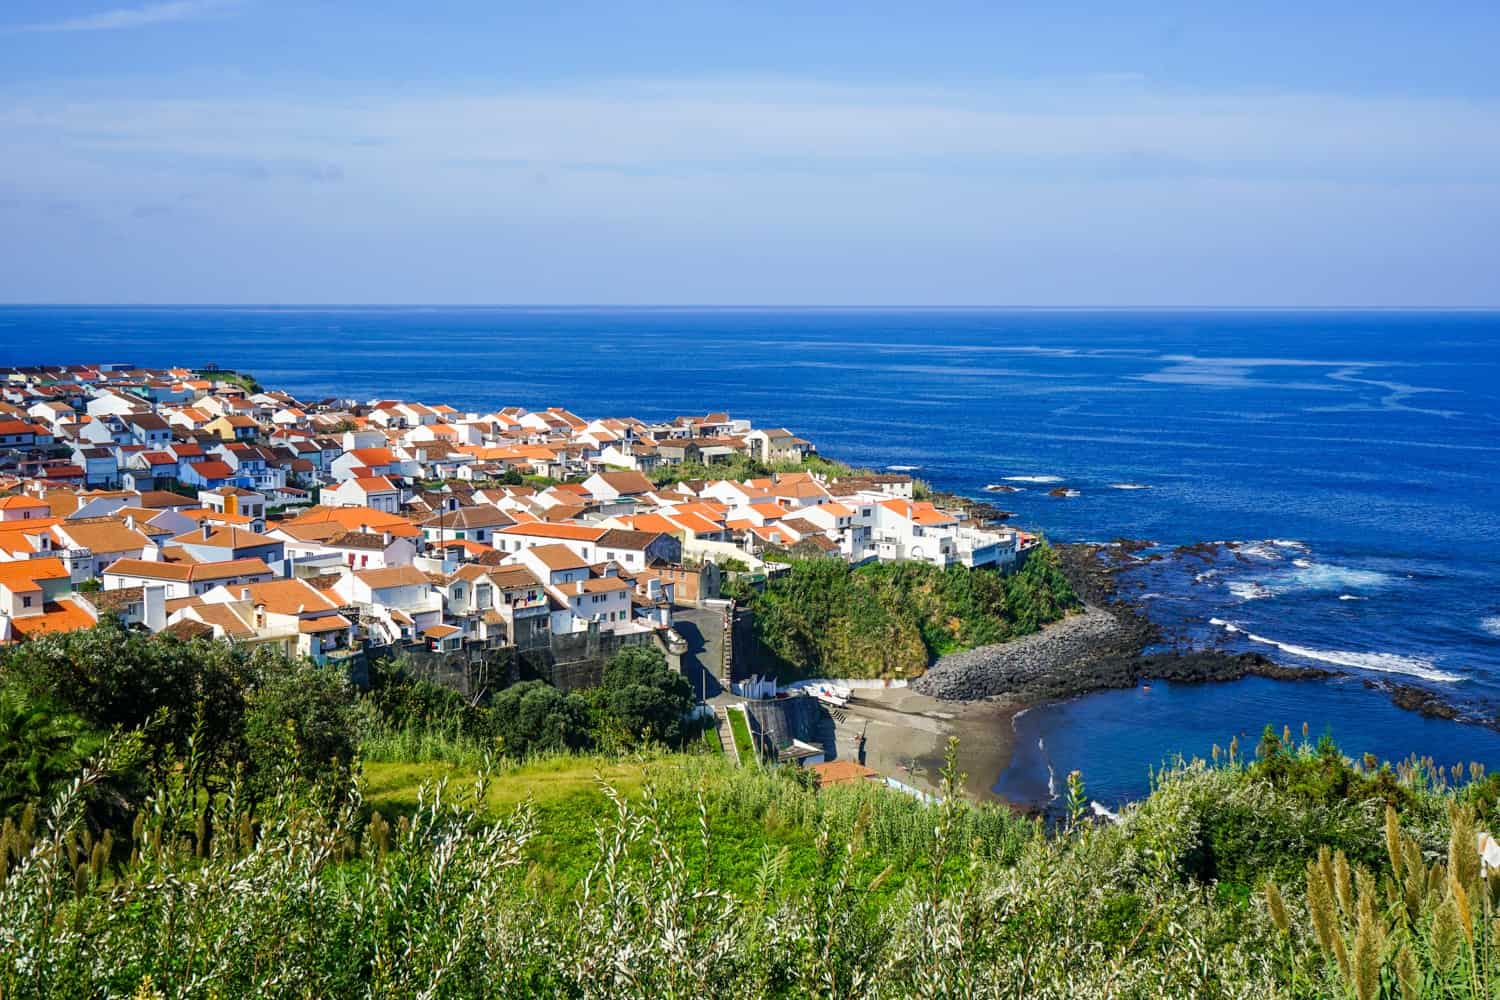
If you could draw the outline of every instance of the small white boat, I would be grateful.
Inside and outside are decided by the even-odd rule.
[[[839,708],[847,707],[852,693],[851,688],[827,683],[821,683],[814,686],[811,690],[813,697],[823,704]]]

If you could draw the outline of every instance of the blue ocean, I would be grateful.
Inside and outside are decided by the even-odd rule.
[[[1347,751],[1500,764],[1500,735],[1476,725],[1434,721],[1398,709],[1365,678],[1438,687],[1476,716],[1500,714],[1500,314],[1439,312],[938,311],[617,309],[94,308],[0,307],[0,365],[111,360],[234,367],[305,398],[398,396],[474,409],[561,404],[586,415],[668,416],[721,409],[812,438],[825,453],[863,466],[909,466],[940,489],[979,495],[991,484],[995,503],[1055,540],[1153,539],[1165,548],[1207,541],[1237,542],[1214,556],[1170,555],[1137,573],[1132,590],[1175,640],[1258,650],[1286,663],[1341,669],[1350,676],[1331,682],[1245,682],[1114,691],[1031,710],[1017,720],[1020,750],[996,787],[1005,794],[1035,797],[1050,773],[1081,769],[1093,797],[1112,802],[1145,792],[1151,769],[1176,754],[1201,754],[1237,735],[1250,745],[1266,722],[1333,732]]]

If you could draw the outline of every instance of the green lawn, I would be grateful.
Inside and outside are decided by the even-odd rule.
[[[539,806],[581,796],[603,803],[607,800],[598,784],[601,778],[620,791],[631,793],[639,790],[645,764],[584,756],[559,756],[530,762],[492,777],[486,800],[488,808],[497,814],[504,813],[529,800]],[[466,792],[475,775],[472,770],[445,763],[398,763],[368,762],[364,765],[366,802],[373,808],[392,814],[408,812],[415,808],[419,788],[424,783],[432,783],[446,776],[454,792]]]
[[[735,745],[740,755],[741,764],[749,765],[757,761],[754,744],[746,713],[735,708],[730,708],[727,713]]]
[[[703,793],[713,822],[715,877],[736,888],[751,891],[765,849],[786,849],[790,876],[813,879],[817,865],[814,829],[792,823],[772,810],[756,818],[732,814],[736,807],[722,800],[736,772],[724,758],[697,754],[690,757],[668,755],[645,761],[612,761],[597,757],[557,757],[531,762],[494,776],[485,801],[492,816],[504,817],[529,800],[536,810],[537,833],[526,849],[532,880],[564,892],[580,883],[598,854],[599,831],[613,821],[616,811],[598,782],[601,777],[629,800],[639,802],[646,781],[656,780],[667,813],[665,827],[675,849],[692,866],[703,863],[696,793]],[[412,764],[367,762],[364,766],[366,805],[389,817],[413,811],[421,784],[448,777],[447,797],[468,795],[475,775],[472,770],[443,763]],[[872,876],[886,863],[873,857],[862,862]]]

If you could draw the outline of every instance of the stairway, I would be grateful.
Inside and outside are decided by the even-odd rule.
[[[716,727],[721,746],[726,757],[737,762],[739,761],[738,751],[734,744],[732,731],[730,727],[726,708],[722,706],[715,706]]]

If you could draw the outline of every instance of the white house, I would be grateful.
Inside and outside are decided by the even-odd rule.
[[[145,586],[163,586],[169,599],[200,596],[219,586],[241,586],[269,582],[276,576],[262,560],[253,558],[201,563],[175,563],[127,558],[118,560],[109,566],[103,573],[103,587],[106,591]]]
[[[335,487],[326,487],[322,490],[320,502],[326,506],[349,506],[366,507],[387,513],[398,513],[400,505],[400,491],[385,475],[367,477],[345,478]]]

